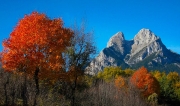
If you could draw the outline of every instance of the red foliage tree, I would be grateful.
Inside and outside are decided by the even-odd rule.
[[[66,47],[70,45],[70,40],[73,36],[73,32],[69,29],[63,27],[63,21],[60,19],[49,19],[45,14],[41,14],[36,12],[33,12],[33,13],[29,15],[25,15],[25,17],[19,21],[17,25],[11,34],[9,38],[3,41],[3,46],[4,48],[2,53],[1,54],[1,60],[3,68],[7,71],[19,72],[23,72],[30,76],[34,77],[35,82],[37,91],[36,94],[38,94],[39,90],[39,84],[38,79],[41,78],[46,78],[49,76],[52,78],[56,78],[56,73],[60,73],[64,64],[63,53],[65,51]]]
[[[148,72],[146,68],[144,67],[142,67],[136,71],[132,76],[131,79],[131,83],[137,87],[142,92],[143,96],[147,97],[152,94],[155,93],[159,94],[160,90],[160,87],[158,81],[149,73]]]
[[[16,71],[25,67],[28,74],[32,74],[33,72],[31,71],[36,70],[37,67],[42,69],[40,70],[48,70],[50,69],[55,71],[60,70],[63,63],[62,53],[69,44],[71,42],[69,42],[73,34],[71,30],[63,27],[63,23],[61,19],[56,19],[50,20],[52,19],[47,18],[45,14],[40,14],[36,12],[31,13],[33,14],[27,15],[21,20],[20,20],[18,24],[10,35],[10,38],[4,40],[3,45],[4,49],[2,53],[2,59],[1,57],[3,68],[9,71]]]

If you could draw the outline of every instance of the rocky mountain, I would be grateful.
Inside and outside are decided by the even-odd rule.
[[[103,49],[100,53],[90,64],[91,65],[86,68],[90,71],[86,72],[92,75],[93,75],[99,72],[97,71],[102,71],[104,67],[111,66],[120,66],[123,68],[132,68],[136,69],[142,66],[144,66],[150,70],[172,71],[176,71],[180,73],[180,55],[171,51],[172,50],[167,49],[165,45],[164,45],[159,37],[154,34],[151,30],[143,28],[136,34],[133,40],[125,40],[124,34],[121,32],[119,32],[112,36],[107,44],[107,47]]]

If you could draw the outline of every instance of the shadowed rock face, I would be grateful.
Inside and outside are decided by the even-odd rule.
[[[142,66],[144,66],[151,70],[154,69],[161,69],[169,71],[169,70],[173,71],[175,69],[180,72],[180,55],[170,51],[165,46],[162,42],[160,38],[155,35],[151,30],[143,28],[135,35],[134,39],[129,41],[125,39],[124,35],[121,31],[117,33],[111,37],[107,44],[107,47],[103,49],[100,53],[90,64],[86,69],[89,70],[85,73],[88,73],[92,75],[96,74],[98,71],[102,71],[104,67],[111,66],[120,66],[123,68],[138,68]]]
[[[113,47],[116,51],[118,51],[123,55],[125,50],[124,45],[125,45],[125,41],[124,34],[121,32],[116,33],[114,36],[112,36],[107,44],[107,48]]]

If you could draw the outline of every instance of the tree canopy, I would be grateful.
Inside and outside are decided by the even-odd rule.
[[[62,57],[62,52],[64,52],[67,46],[70,45],[70,40],[73,35],[73,33],[70,29],[66,28],[63,27],[63,21],[60,19],[52,19],[48,18],[45,14],[41,14],[37,12],[34,12],[29,15],[25,15],[25,17],[19,21],[17,25],[14,29],[9,38],[3,41],[3,46],[4,48],[2,53],[1,54],[1,59],[3,68],[7,71],[15,71],[17,72],[22,71],[20,72],[25,71],[30,75],[34,74],[34,72],[38,67],[40,71],[39,75],[44,77],[47,76],[47,72],[51,70],[52,71],[60,71],[63,65],[64,65],[64,61]]]
[[[160,87],[158,81],[149,73],[148,72],[146,68],[144,67],[139,68],[136,72],[135,71],[131,78],[131,83],[137,87],[142,92],[143,96],[147,97],[152,94],[154,93],[159,94],[160,90]]]

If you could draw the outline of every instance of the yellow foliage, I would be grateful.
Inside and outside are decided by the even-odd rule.
[[[108,82],[115,78],[117,75],[123,75],[124,73],[124,71],[119,67],[106,67],[106,69],[105,67],[103,71],[98,73],[97,77],[103,79]]]
[[[180,82],[176,82],[175,86],[178,90],[180,87]]]
[[[157,70],[150,72],[159,82],[163,76],[166,77],[166,73],[165,72],[161,72]]]
[[[162,77],[162,73],[159,71],[155,71],[154,73],[154,77],[158,80]]]
[[[134,70],[127,68],[129,69],[125,69],[124,71],[126,76],[131,76],[134,72]]]
[[[180,80],[179,74],[176,72],[171,72],[167,75],[167,79],[173,81],[174,83]]]
[[[130,69],[128,69],[122,70],[121,67],[105,67],[107,68],[103,68],[105,69],[97,74],[97,78],[99,78],[103,79],[108,82],[112,80],[113,79],[117,78],[119,76],[127,77],[131,76],[134,72],[134,70]]]

